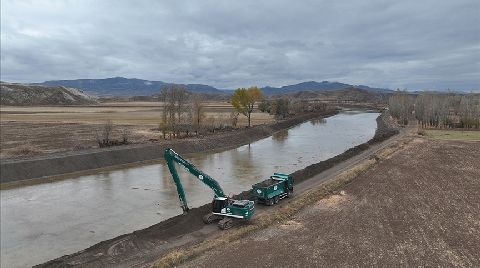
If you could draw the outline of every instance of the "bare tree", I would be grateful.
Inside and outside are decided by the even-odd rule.
[[[198,129],[201,125],[205,117],[205,111],[202,96],[198,94],[194,94],[192,97],[191,112],[192,116],[191,120],[194,126],[194,127]]]
[[[240,113],[234,110],[230,113],[230,123],[233,128],[236,128],[238,123],[238,118]]]
[[[292,112],[294,114],[300,114],[306,112],[308,112],[310,108],[309,109],[310,105],[309,102],[306,100],[295,100],[291,102],[290,103],[290,112]],[[272,109],[271,113],[275,114],[277,112],[275,111],[276,107]]]
[[[394,94],[389,100],[389,108],[392,115],[398,119],[400,123],[406,125],[412,113],[414,105],[414,101],[413,97],[409,95],[406,91],[397,90]]]
[[[282,116],[280,117],[284,118],[289,114],[290,108],[290,103],[288,99],[286,98],[282,98],[275,100],[275,114],[278,116]]]
[[[163,103],[163,111],[161,123],[160,125],[164,134],[164,138],[166,137],[165,133],[168,131],[172,134],[178,136],[180,131],[183,127],[178,127],[179,124],[185,123],[184,121],[183,115],[187,112],[186,108],[186,104],[188,100],[188,93],[185,86],[181,85],[170,85],[163,88],[160,94],[160,99]]]
[[[258,109],[262,112],[270,113],[271,105],[271,101],[265,99],[261,101],[258,105]]]
[[[171,88],[173,99],[176,115],[177,113],[177,123],[181,123],[182,121],[182,116],[186,111],[186,104],[188,100],[188,96],[187,91],[185,86],[181,85],[175,85],[171,87]]]
[[[113,130],[114,126],[111,120],[107,120],[102,126],[100,130],[101,131],[97,130],[95,132],[95,138],[100,148],[101,147],[110,146],[111,144],[111,137]]]
[[[104,124],[103,129],[103,139],[108,142],[110,140],[111,136],[114,126],[111,120],[109,120]]]
[[[159,125],[159,130],[161,130],[163,135],[163,138],[166,139],[166,133],[168,129],[169,121],[169,111],[170,111],[167,100],[168,96],[168,94],[167,90],[163,89],[160,93],[159,95],[159,99],[162,105],[161,117],[161,121]]]
[[[128,144],[129,142],[130,137],[131,135],[131,131],[126,127],[122,129],[122,134],[121,132],[122,139],[122,143],[124,144]]]

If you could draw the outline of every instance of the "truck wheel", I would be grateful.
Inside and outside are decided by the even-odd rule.
[[[273,199],[266,199],[266,202],[265,202],[267,206],[272,206],[274,203]]]
[[[279,196],[278,195],[274,197],[274,202],[276,205],[279,201]]]

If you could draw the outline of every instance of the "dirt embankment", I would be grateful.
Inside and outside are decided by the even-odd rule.
[[[182,235],[188,234],[202,229],[205,225],[202,220],[202,216],[206,214],[210,211],[210,204],[206,204],[200,207],[190,209],[188,214],[176,216],[144,229],[109,240],[101,242],[87,249],[71,255],[67,255],[38,266],[39,267],[62,267],[72,265],[80,265],[93,267],[120,264],[120,263],[128,267],[128,263],[138,263],[139,255],[144,263],[150,263],[157,259],[163,251],[156,251],[156,244],[164,244]],[[367,143],[357,146],[331,159],[317,163],[291,174],[293,175],[296,183],[303,181],[345,160],[358,154],[373,144],[384,140],[398,133],[398,127],[389,120],[390,115],[385,112],[377,118],[377,130],[374,137]],[[249,191],[245,191],[235,196],[238,199],[253,199]],[[278,130],[283,129],[279,125]]]
[[[55,154],[35,157],[28,159],[16,159],[2,160],[1,166],[0,177],[1,183],[5,183],[23,180],[39,178],[89,170],[163,158],[163,151],[167,148],[172,148],[182,154],[202,152],[211,150],[231,148],[250,143],[263,138],[267,137],[280,130],[286,129],[308,120],[319,117],[328,117],[339,112],[335,110],[304,114],[272,124],[255,126],[251,128],[243,129],[197,138],[175,140],[152,144],[130,145],[125,146],[101,149],[93,149],[82,151]]]

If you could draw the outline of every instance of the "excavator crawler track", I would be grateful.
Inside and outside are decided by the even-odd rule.
[[[224,217],[223,219],[218,222],[218,227],[223,230],[226,230],[232,228],[234,224],[234,219],[228,217]]]

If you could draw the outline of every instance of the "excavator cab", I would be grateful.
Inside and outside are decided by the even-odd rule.
[[[213,199],[212,204],[212,212],[215,213],[221,213],[223,208],[225,208],[228,202],[228,198],[221,197],[217,197]]]

